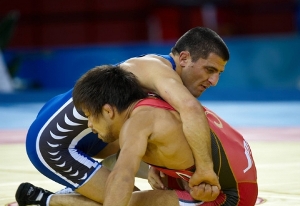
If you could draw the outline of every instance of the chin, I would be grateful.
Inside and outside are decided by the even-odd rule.
[[[194,97],[199,98],[201,96],[204,91],[200,91],[198,92],[193,94]]]

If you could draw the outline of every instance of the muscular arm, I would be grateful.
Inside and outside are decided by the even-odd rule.
[[[189,186],[191,187],[190,193],[194,199],[212,201],[219,195],[220,189],[218,178],[213,169],[213,164],[211,156],[211,149],[210,132],[207,120],[202,107],[199,102],[191,95],[189,93],[185,87],[182,87],[179,82],[169,79],[170,82],[165,81],[159,88],[161,97],[170,103],[180,114],[183,125],[183,130],[190,147],[194,155],[196,170],[189,182]],[[175,93],[171,92],[178,91]]]
[[[135,175],[139,168],[141,160],[145,153],[147,147],[147,143],[148,135],[144,134],[144,130],[136,129],[141,127],[138,125],[130,125],[125,124],[123,128],[120,135],[120,139],[121,151],[115,166],[108,178],[106,184],[105,194],[104,201],[104,206],[124,206],[128,205],[133,191]]]
[[[157,60],[151,60],[146,58],[142,60],[136,59],[128,62],[127,68],[138,77],[141,84],[147,89],[157,93],[166,101],[172,105],[180,114],[183,125],[184,133],[194,155],[196,166],[196,171],[190,181],[190,186],[198,185],[203,182],[220,187],[219,184],[217,175],[213,172],[213,165],[211,155],[211,147],[209,126],[203,109],[200,103],[188,90],[183,84],[178,74],[169,66]]]
[[[181,119],[183,124],[183,129],[184,133],[193,153],[195,159],[196,169],[201,172],[203,172],[206,170],[213,170],[213,165],[211,155],[211,149],[210,132],[207,120],[202,107],[199,101],[193,96],[189,92],[182,84],[181,82],[175,79],[170,79],[162,78],[156,80],[156,86],[160,96],[165,100],[171,104],[180,114]]]

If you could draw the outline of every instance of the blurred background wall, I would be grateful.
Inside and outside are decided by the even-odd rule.
[[[201,98],[212,100],[300,100],[300,39],[299,34],[300,26],[299,9],[300,1],[294,0],[148,0],[112,0],[108,1],[98,0],[64,0],[60,1],[42,0],[0,0],[0,19],[7,20],[0,25],[0,38],[1,48],[8,71],[13,81],[14,91],[20,96],[24,91],[31,92],[38,98],[36,92],[47,94],[65,91],[72,87],[79,76],[94,66],[109,63],[116,63],[132,56],[149,53],[169,53],[172,46],[180,36],[192,27],[201,26],[208,27],[214,30],[225,40],[231,53],[231,57],[217,87],[209,89]],[[3,94],[0,101],[5,101],[9,95]]]

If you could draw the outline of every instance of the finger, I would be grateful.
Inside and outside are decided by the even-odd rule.
[[[212,186],[212,192],[211,193],[213,198],[217,198],[220,193],[220,189],[216,186]]]
[[[152,176],[150,179],[151,184],[157,189],[165,189],[165,187],[163,183],[159,177],[160,176]]]
[[[193,186],[190,191],[191,191],[192,194],[196,196],[201,195],[199,194],[204,194],[205,190],[205,183],[203,183],[197,186]]]
[[[205,184],[204,188],[205,192],[206,193],[211,194],[212,192],[212,186],[208,184]]]
[[[160,189],[160,185],[158,185],[154,179],[155,178],[150,177],[152,178],[148,178],[148,182],[152,188],[153,189]]]
[[[189,186],[191,187],[196,186],[202,183],[207,183],[211,185],[214,185],[219,187],[219,189],[221,188],[219,182],[219,178],[214,171],[205,171],[197,170],[196,168],[196,170],[191,177],[189,181]]]
[[[160,185],[156,183],[154,183],[150,186],[154,189],[158,189],[156,190],[162,189]]]
[[[207,187],[205,183],[203,183],[197,186],[192,187],[191,191],[193,192],[190,193],[193,198],[198,200],[202,200],[203,201],[207,199],[207,197],[210,197],[211,195],[209,188],[210,187]]]
[[[220,191],[217,186],[212,186],[208,184],[202,184],[198,186],[194,186],[192,189],[192,192],[190,193],[193,198],[198,200],[205,201],[214,201],[218,196],[220,192]]]
[[[196,186],[205,181],[204,180],[202,177],[203,176],[201,176],[196,173],[194,173],[189,180],[189,185],[192,189],[193,186]]]

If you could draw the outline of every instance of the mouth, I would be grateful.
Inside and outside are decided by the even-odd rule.
[[[198,88],[197,98],[198,97],[202,94],[202,93],[206,91],[206,88],[207,90],[210,86],[205,85],[201,84]]]
[[[206,90],[208,87],[209,89],[209,86],[201,85],[200,89],[202,92]]]

